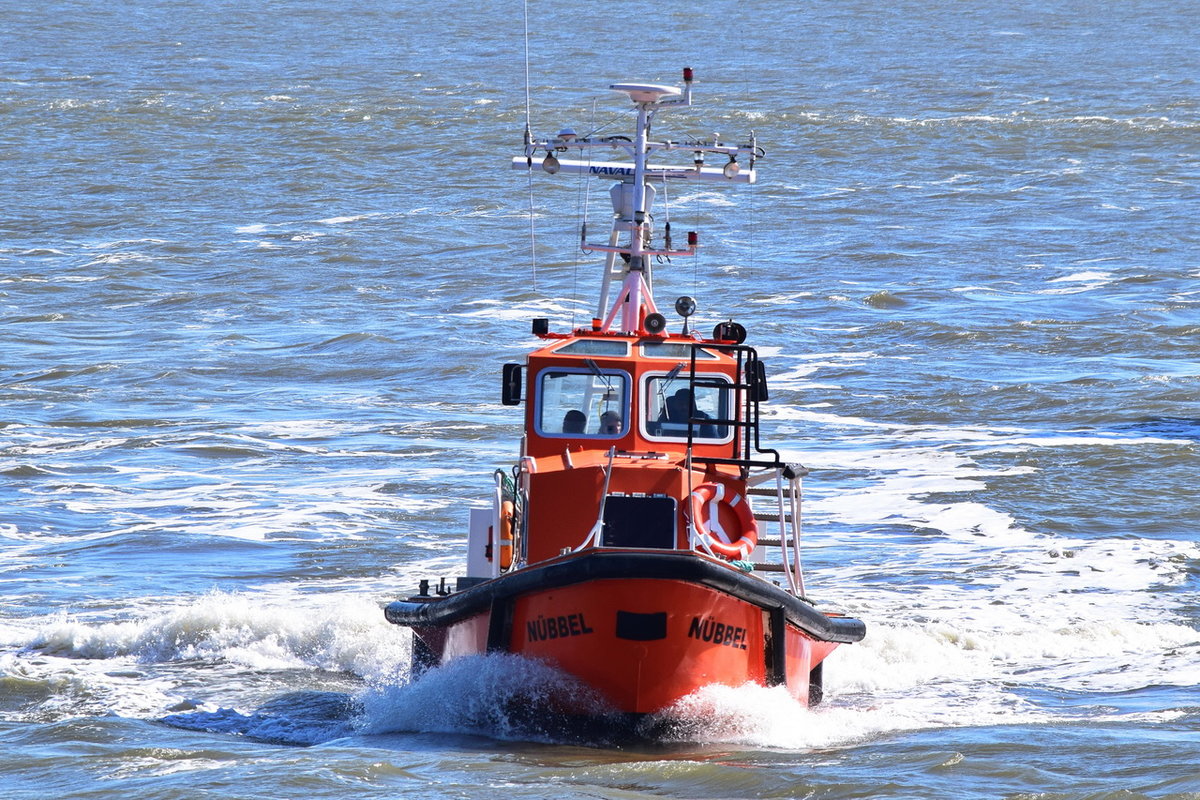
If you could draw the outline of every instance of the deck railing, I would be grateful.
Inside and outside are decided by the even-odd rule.
[[[802,525],[802,479],[809,471],[800,465],[785,464],[777,468],[767,468],[753,473],[747,478],[748,493],[759,529],[758,546],[753,555],[756,559],[752,564],[755,571],[783,573],[791,593],[801,597],[806,595],[800,546]]]

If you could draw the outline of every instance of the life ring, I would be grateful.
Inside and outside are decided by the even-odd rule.
[[[725,484],[705,483],[697,487],[690,496],[689,507],[692,521],[699,536],[706,546],[715,553],[731,560],[747,560],[757,545],[758,528],[748,502],[737,492],[727,495]],[[727,510],[726,519],[733,518],[738,530],[727,531],[721,520],[723,510]]]
[[[511,500],[503,500],[500,509],[500,523],[499,554],[500,568],[507,571],[512,563],[514,537],[513,532],[513,526],[515,514],[515,506]]]

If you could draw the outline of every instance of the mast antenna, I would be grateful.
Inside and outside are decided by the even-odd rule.
[[[525,95],[525,134],[527,139],[531,138],[531,113],[530,42],[529,23],[528,0],[523,1],[523,19],[524,27],[523,31],[524,43],[524,73]]]
[[[532,140],[531,122],[530,45],[528,0],[523,0],[524,72],[525,96],[525,124],[524,135],[527,151]],[[532,178],[532,171],[530,168],[528,182],[529,204],[530,257],[533,289],[537,291],[537,266],[536,233],[534,190]],[[530,159],[529,166],[533,165]]]
[[[656,259],[696,255],[699,245],[698,234],[689,230],[685,247],[673,244],[668,227],[662,248],[652,245],[653,225],[652,204],[660,186],[671,180],[751,184],[755,182],[755,159],[761,154],[752,131],[748,144],[722,143],[715,134],[711,140],[656,140],[650,138],[651,124],[656,114],[691,106],[694,75],[690,68],[683,68],[683,87],[638,82],[610,84],[609,88],[627,95],[637,115],[635,136],[579,136],[568,127],[552,138],[535,140],[526,135],[524,156],[512,158],[512,168],[526,170],[531,176],[536,166],[548,174],[604,175],[616,179],[609,193],[613,206],[613,227],[606,242],[588,241],[586,226],[581,229],[581,250],[606,254],[594,329],[601,332],[642,333],[656,334],[662,330],[663,319],[653,300],[652,265]],[[630,160],[593,162],[590,154],[595,148],[624,150]],[[692,152],[691,164],[673,164],[669,161],[651,161],[654,156]],[[705,166],[704,154],[712,154],[729,160],[722,166]],[[620,285],[615,298],[609,296],[610,287]],[[569,150],[580,150],[580,158],[565,155]]]

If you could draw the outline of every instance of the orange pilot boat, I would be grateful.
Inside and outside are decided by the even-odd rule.
[[[462,656],[500,651],[543,660],[592,688],[612,710],[631,720],[660,711],[708,684],[782,686],[806,705],[821,701],[822,662],[838,645],[863,639],[862,621],[818,610],[806,599],[799,552],[801,480],[806,471],[760,444],[760,404],[768,399],[766,372],[742,325],[724,321],[707,338],[688,329],[695,302],[681,296],[674,308],[683,317],[682,332],[671,333],[652,296],[652,264],[661,259],[695,254],[695,233],[683,249],[672,246],[668,223],[663,240],[655,241],[651,210],[657,186],[672,180],[753,184],[761,151],[754,139],[740,145],[711,141],[652,141],[649,130],[656,113],[691,106],[692,74],[684,70],[684,87],[628,83],[610,87],[629,96],[638,116],[634,137],[582,138],[568,130],[543,141],[526,134],[526,154],[512,160],[515,169],[612,177],[613,227],[606,243],[581,242],[584,250],[606,253],[598,315],[587,328],[552,333],[548,320],[534,319],[532,329],[543,342],[522,364],[504,364],[501,398],[506,405],[524,404],[525,431],[515,466],[496,471],[492,508],[471,511],[466,576],[434,586],[422,580],[419,594],[386,606],[387,620],[413,629],[413,674]],[[692,157],[683,167],[650,162],[674,151]],[[596,161],[593,150],[625,151],[630,160]],[[723,160],[721,167],[704,166],[705,154]]]

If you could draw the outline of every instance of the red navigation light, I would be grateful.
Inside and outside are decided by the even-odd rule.
[[[685,67],[683,70],[683,80],[688,83],[693,82],[693,69],[689,67]]]
[[[698,233],[694,231],[689,231],[687,235],[687,242],[689,247],[694,247],[698,245]]]

